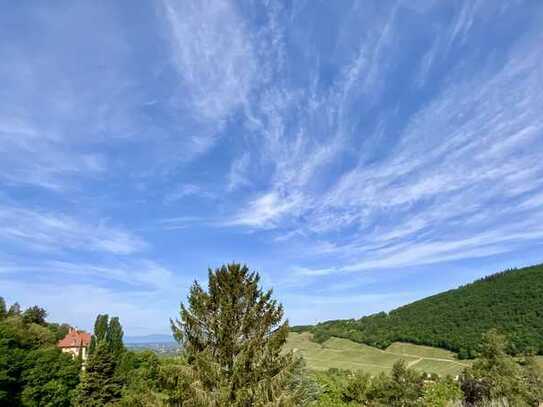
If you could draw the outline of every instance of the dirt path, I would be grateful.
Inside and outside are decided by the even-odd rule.
[[[407,364],[407,367],[410,368],[416,364],[422,361],[423,359],[424,358],[419,358],[419,359],[412,361]]]

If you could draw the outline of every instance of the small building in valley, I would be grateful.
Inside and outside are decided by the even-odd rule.
[[[88,351],[91,341],[92,336],[89,333],[72,328],[70,328],[68,334],[62,339],[58,342],[57,346],[65,353],[70,353],[75,359],[80,357],[84,361],[88,358]]]

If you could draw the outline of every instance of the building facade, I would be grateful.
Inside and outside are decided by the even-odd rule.
[[[80,358],[84,361],[88,358],[88,351],[92,337],[89,333],[72,328],[70,328],[69,332],[63,339],[58,342],[57,346],[65,353],[70,353],[75,358]]]

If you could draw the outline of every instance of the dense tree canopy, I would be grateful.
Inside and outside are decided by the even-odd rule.
[[[95,327],[89,350],[89,356],[85,366],[85,370],[82,375],[82,379],[77,391],[76,405],[83,407],[90,407],[101,406],[118,401],[121,397],[123,382],[119,367],[125,352],[123,341],[123,331],[120,323],[118,317],[111,318],[107,315],[98,315],[95,323]]]
[[[80,366],[78,362],[60,351],[56,346],[58,325],[45,323],[45,313],[40,307],[31,307],[22,313],[18,304],[10,307],[10,312],[3,312],[6,307],[3,299],[0,303],[0,406],[70,406],[73,392],[79,381]]]
[[[308,330],[314,333],[314,340],[322,342],[332,336],[340,337],[386,349],[392,342],[400,341],[445,348],[459,353],[460,357],[467,358],[476,356],[482,335],[490,329],[497,328],[509,338],[508,352],[515,354],[527,352],[543,353],[543,265],[516,270],[511,270],[490,276],[468,285],[427,298],[399,308],[389,313],[380,313],[358,319],[330,321],[313,326],[295,327],[298,331]]]

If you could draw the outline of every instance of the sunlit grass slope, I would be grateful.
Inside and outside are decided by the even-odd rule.
[[[395,362],[401,359],[405,360],[409,366],[418,370],[441,375],[457,375],[469,362],[456,360],[454,354],[445,350],[430,347],[399,343],[395,343],[385,350],[372,347],[345,339],[331,338],[321,344],[311,341],[312,333],[298,333],[290,332],[287,344],[287,350],[293,350],[303,356],[309,369],[320,370],[326,370],[330,368],[361,370],[373,374],[377,374],[381,372],[389,372]]]

